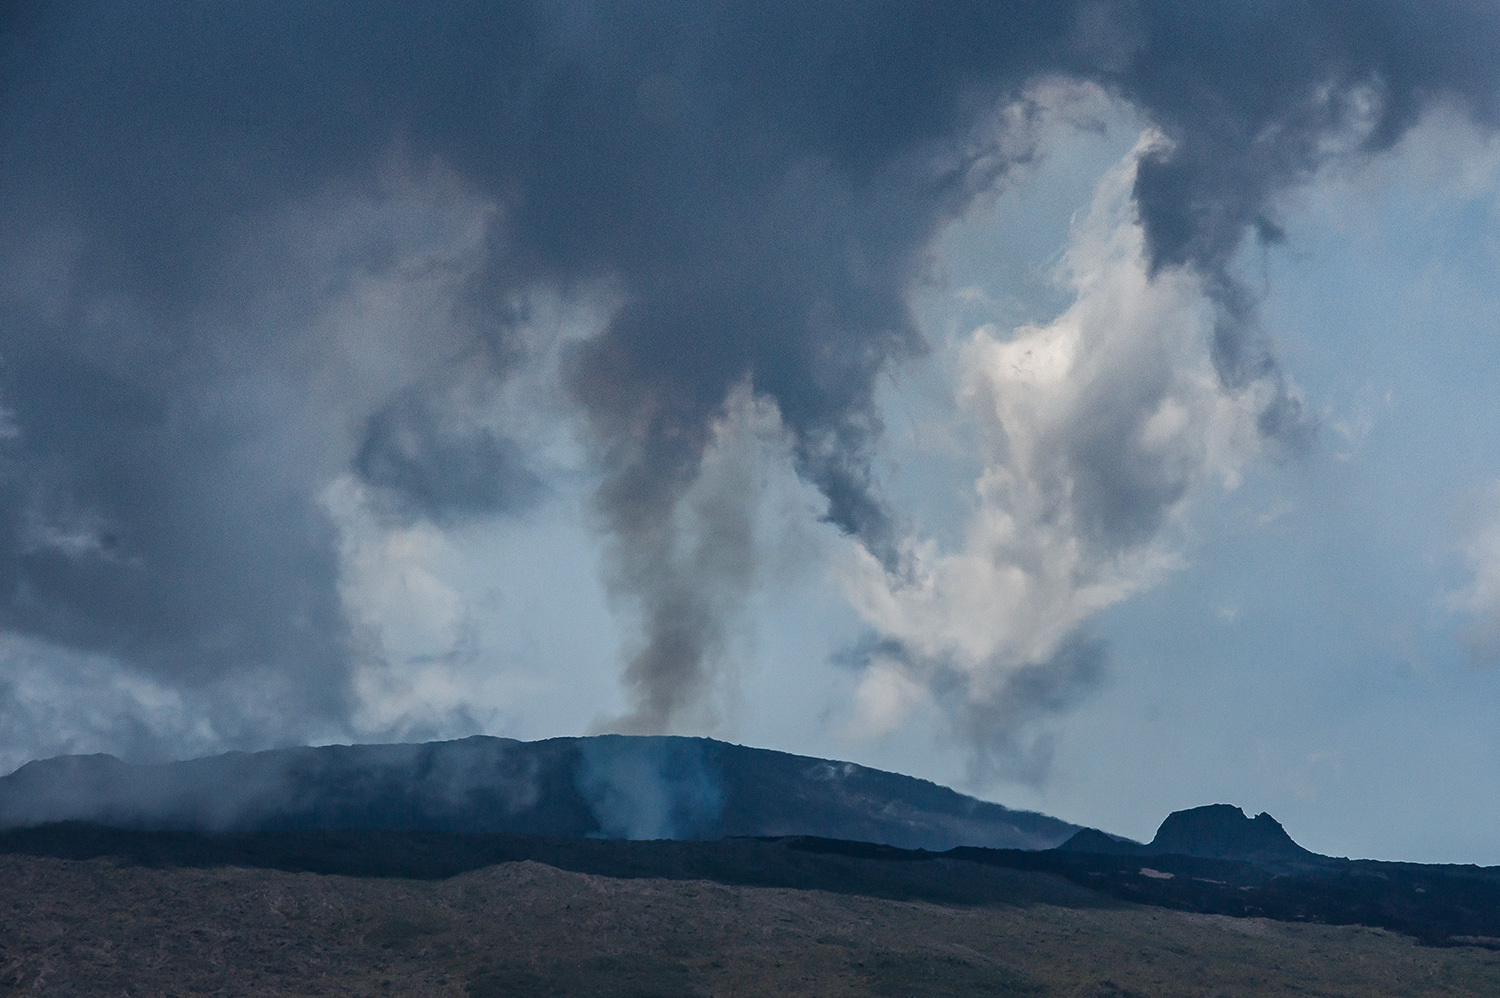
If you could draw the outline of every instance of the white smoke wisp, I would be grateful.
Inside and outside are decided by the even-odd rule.
[[[1153,585],[1185,560],[1175,529],[1192,497],[1214,479],[1234,489],[1243,468],[1264,446],[1256,419],[1278,388],[1266,379],[1227,389],[1215,372],[1209,349],[1215,310],[1202,279],[1186,267],[1150,274],[1141,227],[1131,195],[1137,163],[1165,140],[1147,131],[1130,155],[1100,180],[1091,207],[1076,220],[1059,272],[1076,294],[1073,304],[1047,326],[1021,326],[1008,338],[991,325],[976,330],[961,346],[959,404],[977,419],[983,450],[962,546],[947,551],[931,540],[909,539],[905,573],[886,572],[875,558],[851,545],[837,574],[852,605],[880,639],[856,697],[855,731],[884,732],[899,724],[903,713],[940,701],[974,749],[977,774],[1039,779],[1047,764],[1045,742],[1026,743],[1024,729],[1041,714],[1066,706],[1098,673],[1100,654],[1079,631],[1097,613]]]
[[[67,754],[110,753],[132,761],[155,762],[174,757],[203,755],[245,742],[245,731],[277,731],[276,708],[296,692],[271,669],[259,669],[203,687],[176,688],[107,654],[79,652],[24,635],[0,634],[0,732],[0,776],[32,760]]]
[[[350,729],[360,738],[409,740],[458,737],[502,728],[547,685],[542,670],[496,636],[514,634],[514,623],[502,610],[515,591],[505,586],[504,564],[527,557],[517,538],[522,531],[548,529],[524,502],[513,514],[448,517],[390,502],[390,491],[347,470],[330,481],[318,498],[338,532],[340,600],[352,633]],[[424,386],[424,401],[441,430],[459,438],[478,429],[518,443],[530,467],[539,469],[536,506],[552,505],[565,511],[585,477],[583,457],[561,401],[558,368],[569,346],[595,332],[610,309],[606,289],[581,289],[570,300],[542,287],[516,297],[515,310],[527,318],[506,330],[521,356],[502,376],[444,371]],[[391,450],[405,458],[410,428],[398,425]],[[430,480],[452,479],[457,468],[433,463]],[[454,296],[431,295],[431,307],[454,310]]]
[[[1475,665],[1493,665],[1500,662],[1500,482],[1494,482],[1472,503],[1464,527],[1460,552],[1472,577],[1466,586],[1448,595],[1447,606],[1467,618],[1467,623],[1459,630],[1459,637]]]

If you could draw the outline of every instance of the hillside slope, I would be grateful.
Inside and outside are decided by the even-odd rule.
[[[79,819],[123,828],[222,831],[375,829],[569,837],[708,840],[731,836],[811,835],[939,851],[961,845],[1026,849],[1054,848],[1079,828],[1046,815],[1008,809],[925,781],[859,766],[697,738],[600,736],[526,742],[485,736],[423,744],[332,746],[228,754],[183,762],[134,766],[109,756],[69,756],[33,762],[0,780],[0,829]]]
[[[1500,994],[1500,956],[1471,947],[1429,948],[1379,930],[1237,919],[1120,904],[1036,873],[992,871],[995,899],[979,905],[903,901],[814,890],[742,886],[695,879],[601,876],[529,861],[507,862],[444,879],[361,878],[238,867],[154,867],[100,860],[86,862],[0,853],[0,995],[421,996],[425,998],[706,998],[711,995],[925,998],[1177,998],[1312,994],[1336,998],[1467,998]],[[698,850],[691,844],[571,842],[606,850]]]

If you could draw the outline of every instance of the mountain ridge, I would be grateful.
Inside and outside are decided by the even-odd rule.
[[[736,836],[814,835],[916,849],[942,850],[962,845],[1031,849],[1051,848],[1068,839],[1080,827],[1053,817],[982,801],[929,781],[848,763],[688,737],[606,735],[525,742],[488,736],[429,743],[306,747],[230,753],[179,762],[133,765],[109,756],[64,756],[30,762],[0,780],[0,828],[25,827],[60,821],[86,821],[122,828],[220,832],[312,829],[370,829],[642,839],[704,840]]]
[[[602,736],[525,742],[485,737],[413,745],[339,746],[228,754],[180,763],[136,767],[109,756],[74,756],[34,762],[0,779],[0,855],[99,860],[153,869],[257,868],[362,877],[444,879],[487,867],[531,861],[594,876],[710,882],[961,905],[1013,904],[1067,887],[1081,904],[1138,903],[1193,913],[1383,927],[1434,945],[1500,948],[1500,868],[1436,866],[1321,857],[1298,846],[1274,818],[1221,803],[1171,813],[1148,844],[974,799],[936,784],[844,763],[693,738]],[[983,839],[1026,842],[1024,847],[972,844]],[[1034,844],[1051,835],[1053,848]]]

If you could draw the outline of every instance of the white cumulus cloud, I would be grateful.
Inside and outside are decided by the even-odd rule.
[[[1050,324],[1017,328],[1010,336],[990,325],[977,329],[961,346],[959,401],[981,425],[981,469],[974,483],[973,506],[961,543],[948,550],[931,540],[908,539],[904,571],[888,572],[871,555],[851,545],[839,578],[852,605],[892,652],[872,656],[850,730],[888,731],[916,701],[935,693],[954,710],[960,732],[974,740],[981,769],[998,766],[1012,775],[1035,775],[1045,764],[1044,747],[1019,741],[1016,727],[1035,712],[1024,706],[1061,706],[1098,671],[1098,652],[1080,640],[1080,629],[1094,614],[1148,587],[1183,560],[1173,527],[1196,492],[1215,480],[1233,489],[1244,466],[1264,447],[1257,420],[1279,388],[1267,379],[1225,388],[1209,355],[1215,308],[1200,277],[1185,267],[1150,274],[1131,192],[1138,160],[1163,139],[1149,131],[1126,159],[1100,180],[1091,206],[1077,218],[1059,273],[1076,295],[1072,304]]]

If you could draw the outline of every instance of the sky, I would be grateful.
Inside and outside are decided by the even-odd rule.
[[[1500,354],[1500,10],[1488,3],[1355,0],[1214,5],[1148,0],[992,4],[460,2],[429,10],[394,4],[22,3],[0,12],[0,770],[69,751],[151,760],[293,744],[623,732],[693,734],[891,769],[1144,840],[1170,810],[1221,801],[1272,812],[1305,847],[1340,856],[1500,864]]]

